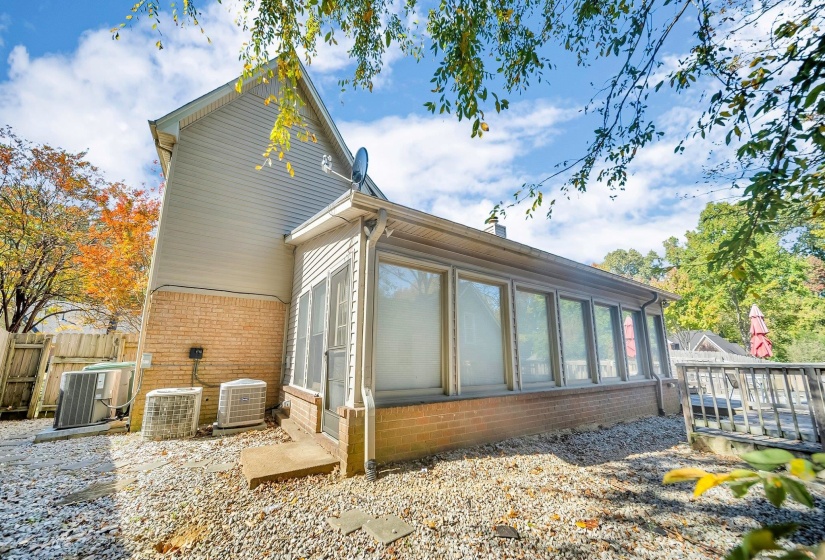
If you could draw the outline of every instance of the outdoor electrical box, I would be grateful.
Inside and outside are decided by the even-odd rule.
[[[193,347],[189,349],[189,358],[195,360],[199,360],[203,358],[203,348],[201,347]]]

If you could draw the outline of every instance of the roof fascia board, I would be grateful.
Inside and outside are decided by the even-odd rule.
[[[619,285],[648,293],[657,293],[669,300],[677,300],[682,299],[678,295],[641,283],[562,257],[538,249],[429,214],[370,196],[363,193],[353,191],[350,195],[345,195],[298,227],[287,237],[288,243],[299,244],[320,233],[312,232],[322,227],[324,223],[334,218],[346,209],[360,209],[367,213],[374,213],[383,208],[387,210],[391,218],[429,229],[474,240],[483,244],[495,246],[505,250],[532,257],[563,267],[572,268],[598,284],[602,282],[608,287]]]
[[[618,283],[634,288],[657,293],[671,300],[677,300],[682,299],[678,295],[599,269],[538,249],[467,226],[460,224],[429,214],[386,201],[382,201],[359,193],[354,193],[354,205],[368,210],[375,211],[379,208],[386,208],[390,214],[390,217],[412,222],[417,225],[431,229],[472,239],[507,250],[515,252],[579,270],[588,276],[601,278],[611,283]]]
[[[341,219],[349,221],[364,211],[353,208],[352,200],[353,190],[345,193],[329,205],[300,225],[283,238],[286,244],[298,246],[320,235],[337,227]]]

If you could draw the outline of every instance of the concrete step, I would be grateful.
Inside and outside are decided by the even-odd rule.
[[[263,482],[285,480],[291,478],[297,478],[317,474],[331,473],[339,464],[338,460],[312,441],[301,441],[243,449],[240,458],[243,473],[248,482],[250,489],[254,489]]]
[[[276,422],[290,437],[294,442],[311,440],[313,436],[304,430],[281,409],[275,409],[274,418]]]
[[[128,423],[125,421],[113,421],[110,422],[80,427],[60,429],[48,428],[36,435],[34,439],[34,443],[48,442],[101,435],[128,432]]]

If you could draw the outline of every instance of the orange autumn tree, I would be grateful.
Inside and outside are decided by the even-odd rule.
[[[80,246],[77,261],[85,272],[85,291],[88,309],[86,315],[89,321],[96,326],[112,331],[119,327],[139,331],[142,307],[151,259],[160,202],[150,191],[130,188],[120,183],[114,183],[106,187],[99,195],[100,215],[90,228],[88,242]]]
[[[86,160],[85,152],[73,153],[46,145],[33,144],[16,136],[9,126],[0,129],[0,327],[10,332],[27,332],[37,329],[50,317],[76,313],[101,326],[108,326],[115,317],[132,327],[145,284],[152,246],[152,235],[157,220],[158,204],[148,192],[106,182],[99,170]]]

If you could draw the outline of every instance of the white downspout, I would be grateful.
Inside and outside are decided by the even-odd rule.
[[[365,276],[364,303],[364,321],[363,325],[361,390],[365,409],[364,466],[367,480],[374,481],[377,476],[377,465],[375,459],[375,404],[372,392],[373,381],[372,368],[372,349],[374,314],[374,287],[376,272],[375,246],[378,240],[383,233],[387,222],[387,211],[381,207],[378,211],[378,218],[371,230],[365,226],[364,231],[366,238],[366,251],[365,260],[367,268]]]
[[[660,416],[667,416],[664,407],[664,402],[663,383],[661,378],[653,371],[653,358],[651,352],[651,334],[648,328],[647,319],[645,309],[650,305],[656,303],[659,299],[659,293],[654,293],[652,299],[642,305],[641,310],[643,328],[647,345],[646,349],[648,370],[653,378],[657,381],[657,389],[656,396],[657,398],[658,412]],[[662,360],[661,351],[660,347],[660,364]]]

